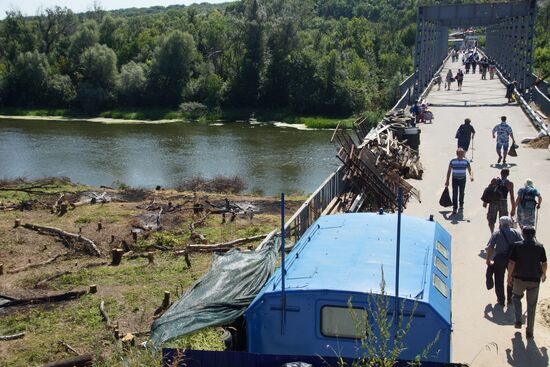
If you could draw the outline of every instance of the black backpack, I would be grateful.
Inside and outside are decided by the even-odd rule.
[[[494,178],[495,179],[492,179],[490,185],[485,188],[481,198],[482,201],[486,203],[492,203],[497,201],[503,199],[503,193],[501,189],[502,181],[502,180]]]

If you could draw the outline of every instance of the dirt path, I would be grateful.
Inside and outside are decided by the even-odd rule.
[[[496,297],[493,291],[486,291],[484,282],[485,262],[480,253],[487,243],[490,234],[486,219],[486,210],[482,207],[480,197],[491,178],[499,175],[500,166],[496,165],[495,141],[491,138],[491,130],[500,120],[500,115],[506,115],[518,142],[524,137],[536,135],[536,131],[518,105],[504,105],[505,87],[497,80],[482,81],[479,74],[465,76],[463,92],[456,91],[456,82],[451,91],[433,91],[428,98],[429,102],[446,106],[432,108],[435,118],[433,125],[421,126],[421,155],[425,169],[424,180],[411,182],[422,191],[423,203],[411,203],[406,213],[427,217],[432,214],[453,236],[453,342],[453,361],[470,363],[474,366],[523,366],[527,367],[548,366],[547,350],[550,346],[550,330],[542,314],[550,298],[550,283],[542,283],[540,290],[535,339],[527,342],[524,327],[519,334],[514,327],[513,309],[496,305]],[[475,181],[467,183],[464,214],[449,219],[450,211],[439,206],[438,199],[444,186],[445,176],[449,160],[455,156],[456,142],[454,138],[456,130],[465,118],[470,118],[477,133],[474,143],[474,159],[472,164]],[[509,158],[510,178],[515,184],[516,190],[521,187],[526,178],[532,178],[544,197],[550,194],[550,152],[545,149],[532,149],[521,146],[518,151],[519,157]],[[541,207],[537,238],[550,248],[550,228],[546,225],[550,217],[550,205],[547,200]],[[455,75],[461,64],[448,62]],[[475,107],[464,107],[464,101],[480,105]],[[446,68],[441,75],[446,75]],[[470,150],[468,158],[472,157]]]

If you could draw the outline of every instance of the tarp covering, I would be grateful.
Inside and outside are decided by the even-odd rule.
[[[274,271],[277,259],[277,252],[280,242],[280,237],[274,236],[272,240],[264,244],[260,249],[250,252],[242,252],[237,249],[233,249],[224,254],[214,254],[210,270],[198,281],[159,318],[152,324],[151,333],[151,340],[156,347],[170,339],[189,334],[205,327],[227,325],[243,314],[246,309]]]

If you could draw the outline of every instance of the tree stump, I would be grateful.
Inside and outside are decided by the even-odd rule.
[[[162,306],[160,306],[164,309],[167,309],[170,305],[170,291],[165,291],[164,293],[164,297],[162,302]]]
[[[138,232],[136,230],[132,230],[131,232],[132,236],[134,242],[137,242],[138,238]]]
[[[110,243],[113,243],[115,240],[115,236],[113,235],[111,235],[111,238]]]
[[[97,225],[97,230],[98,232],[102,230],[103,226],[102,228],[102,222],[98,222]]]
[[[121,249],[113,249],[111,250],[112,258],[111,266],[116,266],[120,265],[124,251]]]
[[[0,275],[3,275],[4,273],[4,265],[2,264],[0,264]]]
[[[89,293],[92,294],[98,293],[97,292],[97,285],[95,284],[91,284],[93,285],[90,285],[89,289]]]
[[[21,222],[21,221],[18,217],[16,220],[15,218],[14,225],[13,229],[14,228],[18,228],[20,226]]]
[[[154,254],[153,252],[149,252],[147,253],[148,263],[150,265],[154,265]]]

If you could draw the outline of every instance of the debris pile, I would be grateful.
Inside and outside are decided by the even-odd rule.
[[[404,205],[412,195],[420,200],[420,192],[402,178],[421,178],[423,170],[419,160],[418,151],[410,147],[419,137],[419,130],[412,126],[414,119],[405,115],[402,110],[389,112],[382,122],[366,134],[365,119],[358,120],[355,125],[355,131],[361,143],[357,145],[349,134],[338,126],[333,133],[332,141],[340,145],[337,156],[342,162],[346,170],[345,179],[351,188],[352,198],[347,198],[347,202],[350,203],[348,210],[356,211],[360,210],[375,211],[381,208],[392,211],[397,208],[397,193],[399,188],[403,189]],[[415,138],[407,137],[407,135],[415,135]],[[408,133],[406,129],[415,129]],[[403,140],[404,135],[407,141]]]
[[[550,144],[550,136],[543,136],[535,138],[534,139],[528,142],[527,141],[527,146],[537,149],[548,149]]]

